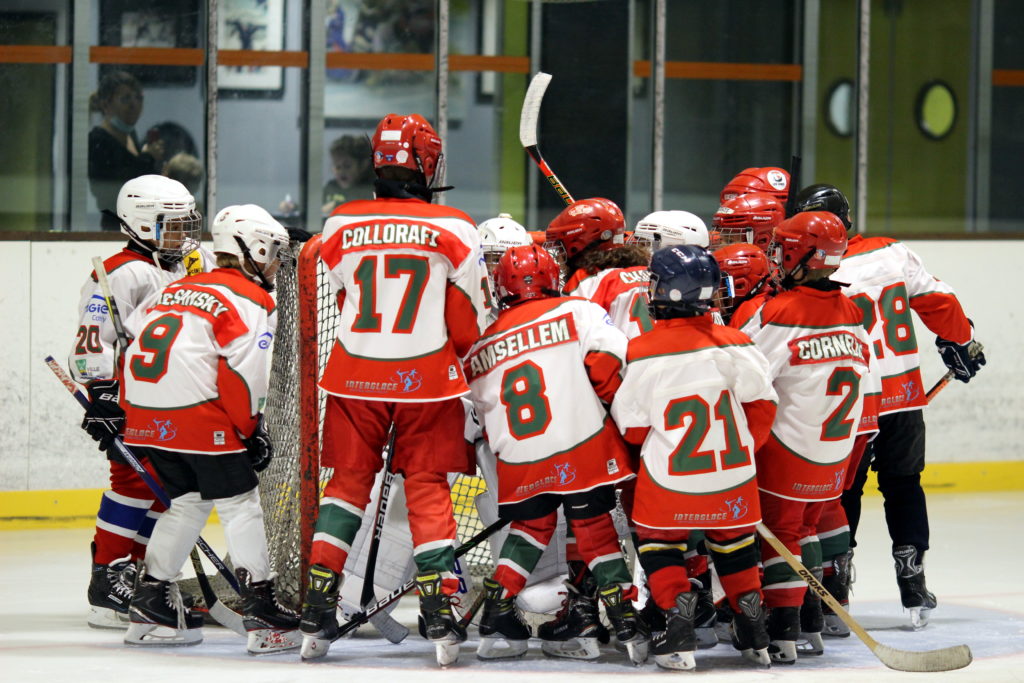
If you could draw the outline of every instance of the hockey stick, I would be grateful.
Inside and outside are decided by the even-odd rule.
[[[374,614],[387,607],[415,587],[415,581],[411,580],[395,589],[366,609],[355,614],[346,622],[340,626],[338,633],[333,640],[337,640],[367,622]],[[484,541],[507,524],[507,520],[499,519],[475,535],[465,543],[458,547],[455,552],[455,558],[460,557]]]
[[[209,615],[225,627],[246,638],[248,633],[244,625],[244,620],[242,615],[228,607],[217,597],[202,566],[201,560],[194,546],[189,556],[209,614]]]
[[[948,370],[942,377],[926,394],[926,399],[929,404],[938,393],[942,391],[954,378],[955,374],[953,370]],[[972,342],[969,347],[969,355],[973,358],[982,352],[984,347],[980,342]]]
[[[956,670],[967,666],[972,660],[971,651],[967,645],[960,645],[929,651],[909,651],[897,649],[880,643],[868,634],[865,630],[813,575],[761,521],[756,526],[759,533],[783,558],[786,562],[807,584],[862,641],[883,664],[894,670],[914,672],[935,672]]]
[[[374,522],[363,580],[360,602],[361,609],[366,609],[375,601],[374,588],[374,576],[388,502],[395,476],[391,466],[394,452],[396,432],[394,423],[392,423],[387,445],[387,454],[374,518]],[[409,634],[409,629],[384,612],[377,612],[369,620],[386,639],[393,643],[401,643]]]
[[[572,204],[574,199],[543,158],[539,150],[537,130],[542,99],[551,80],[551,75],[543,72],[538,72],[533,77],[530,83],[522,105],[519,136],[522,145],[566,205]]]
[[[797,194],[800,190],[800,181],[802,158],[797,155],[792,155],[791,159],[791,163],[789,171],[790,175],[790,180],[785,207],[785,217],[789,218],[795,215],[796,200]]]

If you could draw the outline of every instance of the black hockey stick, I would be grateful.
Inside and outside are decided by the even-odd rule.
[[[374,586],[374,579],[378,554],[387,510],[387,506],[395,476],[392,467],[396,432],[394,423],[392,423],[387,444],[387,454],[374,518],[374,522],[363,580],[360,602],[361,609],[366,609],[375,601]],[[392,643],[402,642],[409,634],[409,629],[385,613],[377,612],[369,620],[379,632]]]
[[[543,72],[538,72],[532,78],[522,105],[520,124],[520,141],[524,148],[566,205],[572,204],[575,200],[543,158],[539,150],[537,130],[541,105],[546,90],[551,80],[551,75]]]
[[[800,190],[800,182],[802,158],[796,154],[791,157],[791,163],[789,171],[790,175],[790,179],[785,208],[785,217],[789,218],[795,215],[796,197]]]
[[[374,614],[387,607],[415,587],[415,580],[410,580],[388,594],[366,609],[355,614],[350,619],[340,626],[338,633],[333,640],[337,640],[368,621]],[[499,519],[475,535],[465,543],[458,547],[455,552],[455,558],[460,557],[484,541],[507,524],[507,520]]]

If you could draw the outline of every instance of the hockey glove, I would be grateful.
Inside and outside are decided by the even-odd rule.
[[[125,422],[125,414],[118,403],[119,389],[119,382],[115,379],[95,380],[86,387],[90,398],[90,403],[81,426],[95,441],[99,442],[99,449],[104,452],[110,447],[114,439],[121,431]]]
[[[273,446],[262,415],[260,415],[257,425],[253,435],[244,441],[250,461],[255,472],[260,473],[268,467],[273,457]]]
[[[944,363],[949,370],[953,372],[956,379],[966,383],[977,373],[981,366],[986,365],[986,360],[981,350],[981,346],[977,341],[972,341],[967,344],[963,345],[937,337],[936,345]]]

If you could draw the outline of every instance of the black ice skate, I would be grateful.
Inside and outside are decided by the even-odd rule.
[[[574,659],[591,660],[600,656],[598,641],[608,643],[609,637],[607,630],[600,622],[596,583],[591,573],[587,570],[575,585],[572,581],[566,581],[567,595],[563,607],[552,621],[541,624],[537,630],[537,635],[542,641],[542,651],[547,655]]]
[[[853,581],[852,549],[833,558],[833,571],[825,576],[822,581],[823,585],[844,608],[848,608],[849,603],[850,587]],[[834,612],[827,604],[823,604],[824,623],[823,636],[841,638],[849,637],[851,632],[849,628]]]
[[[458,622],[451,605],[451,597],[442,591],[442,579],[439,572],[416,575],[415,584],[419,594],[420,612],[418,621],[420,634],[435,645],[437,664],[444,668],[458,660],[460,644],[466,640],[466,631]]]
[[[515,604],[515,597],[502,597],[504,588],[490,577],[483,581],[485,596],[479,630],[481,638],[477,653],[479,659],[497,659],[521,656],[526,652],[530,633],[529,627],[523,622]]]
[[[250,571],[239,567],[235,572],[238,579],[244,608],[244,616],[243,623],[247,633],[247,651],[254,655],[271,654],[291,650],[299,647],[302,639],[299,630],[299,617],[298,613],[281,605],[276,598],[273,579],[253,583]]]
[[[139,646],[183,646],[199,644],[202,640],[203,615],[194,612],[183,603],[177,584],[172,581],[161,581],[143,573],[138,578],[129,611],[130,623],[124,639],[125,644]]]
[[[87,623],[91,628],[125,630],[129,624],[129,606],[134,590],[136,567],[131,561],[125,559],[106,565],[93,563],[90,582],[87,593],[90,611]],[[95,558],[95,544],[92,544],[92,553]]]
[[[695,616],[699,608],[699,595],[693,590],[676,596],[676,604],[665,613],[666,627],[652,638],[651,645],[656,664],[662,668],[676,670],[693,670],[695,666],[694,653],[698,645],[695,629]]]
[[[911,626],[915,629],[920,629],[927,625],[930,612],[937,606],[937,601],[933,593],[927,590],[923,566],[923,556],[913,545],[905,545],[893,548],[897,581],[900,590],[902,605],[910,611]]]
[[[617,584],[610,584],[599,589],[598,594],[605,606],[606,614],[611,624],[617,640],[626,647],[629,658],[635,665],[639,665],[646,661],[648,655],[649,633],[645,624],[639,617],[631,601],[625,598],[622,588]]]
[[[768,617],[767,629],[770,640],[768,651],[772,662],[784,664],[795,664],[797,657],[796,641],[800,633],[800,607],[775,607],[770,610]]]
[[[301,659],[306,660],[317,659],[326,655],[331,644],[338,634],[337,609],[338,591],[342,581],[341,575],[321,565],[312,565],[309,570],[306,594],[299,626],[302,634]]]
[[[800,655],[818,656],[824,654],[824,643],[822,637],[822,632],[824,628],[824,616],[821,598],[808,586],[805,592],[804,601],[800,609],[801,632],[797,645]],[[823,579],[823,568],[815,567],[809,570],[820,583]]]
[[[740,651],[743,657],[763,667],[770,667],[771,661],[768,650],[770,641],[766,625],[766,616],[761,597],[757,591],[750,591],[738,597],[737,601],[740,611],[731,613],[732,641],[735,648]]]

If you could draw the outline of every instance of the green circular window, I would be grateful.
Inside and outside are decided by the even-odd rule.
[[[924,85],[918,95],[916,110],[916,118],[918,127],[925,136],[934,140],[939,140],[948,136],[954,128],[957,116],[957,104],[955,96],[949,85],[942,81],[933,81]]]

